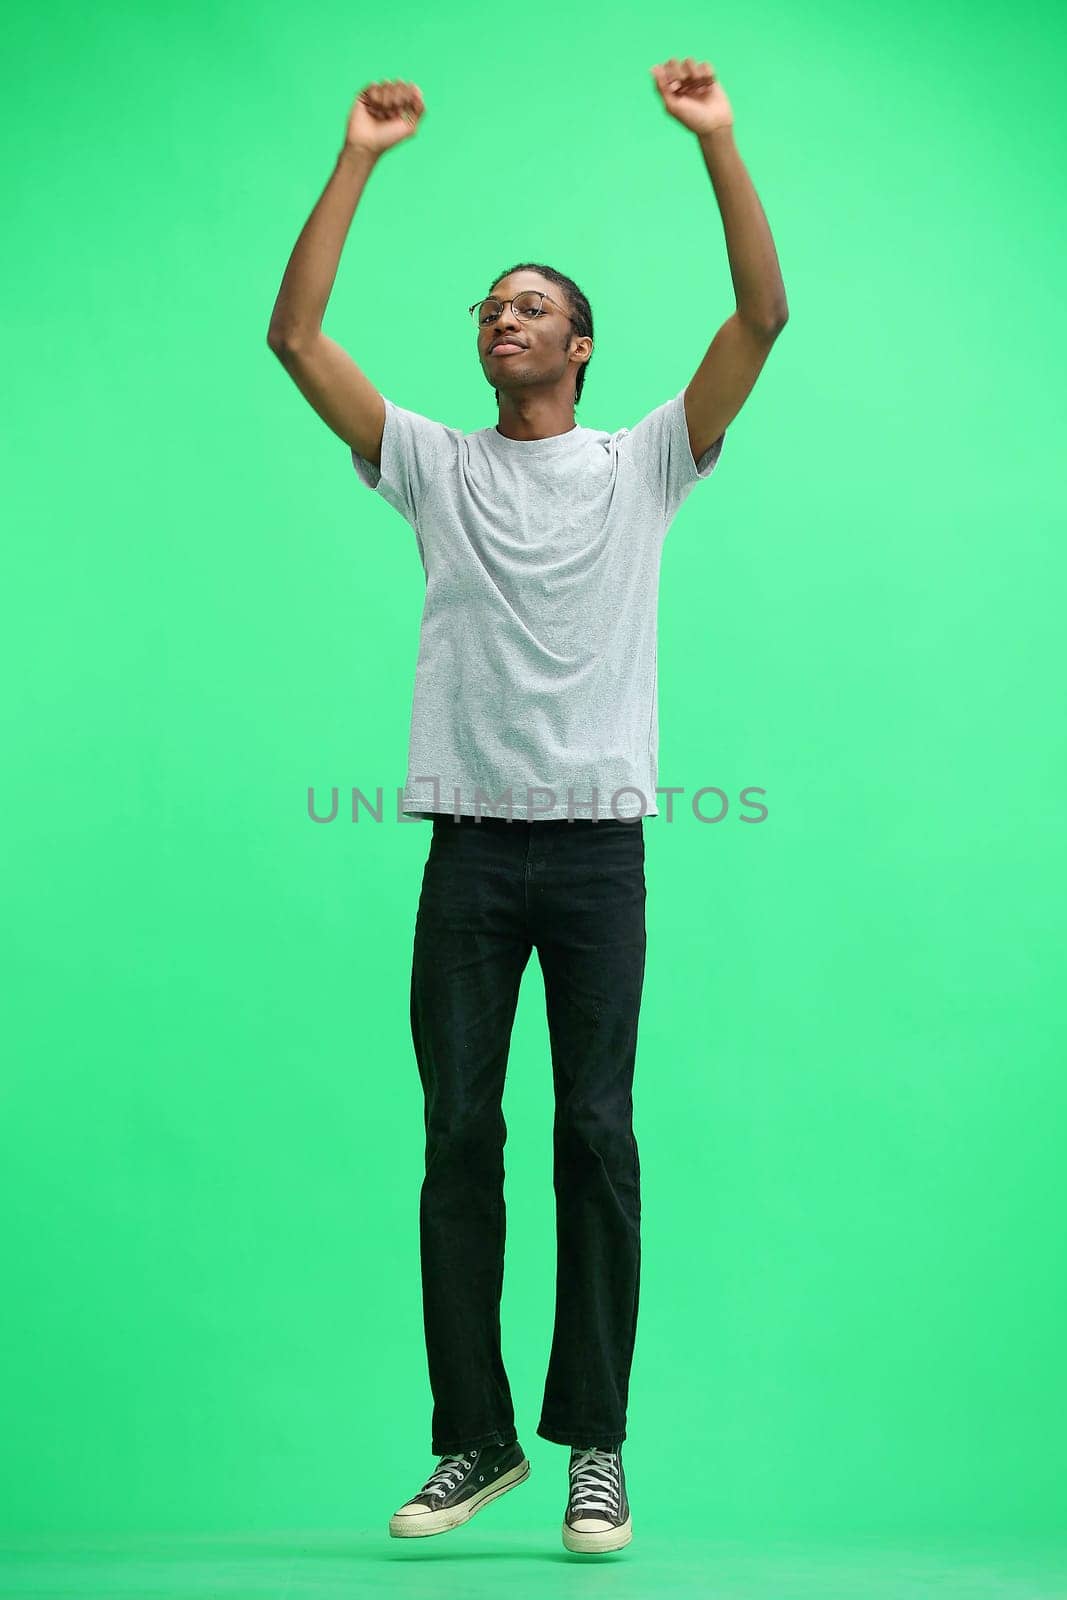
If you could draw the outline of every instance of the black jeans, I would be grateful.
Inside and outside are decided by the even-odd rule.
[[[632,1123],[632,1089],[646,947],[643,819],[516,820],[435,816],[416,920],[411,987],[411,1028],[425,1100],[425,1174],[420,1197],[420,1244],[425,1332],[433,1407],[431,1447],[435,1455],[517,1438],[512,1398],[501,1354],[500,1312],[505,1241],[503,1088],[520,981],[535,946],[544,980],[555,1095],[554,1150],[557,1244],[555,1323],[538,1434],[557,1443],[608,1448],[624,1441],[640,1276],[640,1164]]]

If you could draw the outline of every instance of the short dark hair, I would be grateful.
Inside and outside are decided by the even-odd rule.
[[[493,282],[493,287],[514,272],[526,270],[535,271],[562,289],[573,321],[571,331],[572,335],[593,338],[593,318],[588,300],[574,280],[549,265],[536,262],[519,262],[497,275]],[[578,366],[574,404],[578,404],[582,393],[587,368],[593,357],[592,350],[588,360]],[[494,393],[499,400],[499,392],[494,388]]]

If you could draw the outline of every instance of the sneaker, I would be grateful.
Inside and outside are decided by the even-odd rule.
[[[508,1445],[489,1444],[441,1456],[438,1466],[414,1497],[400,1507],[390,1519],[389,1534],[396,1537],[421,1536],[443,1533],[465,1522],[485,1505],[525,1480],[529,1476],[530,1463],[516,1440]]]
[[[570,1483],[569,1500],[562,1528],[563,1543],[569,1551],[588,1553],[616,1550],[626,1545],[632,1540],[632,1527],[620,1446],[610,1450],[572,1447],[569,1467]]]

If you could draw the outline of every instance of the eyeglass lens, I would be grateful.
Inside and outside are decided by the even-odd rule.
[[[517,315],[528,318],[534,317],[540,313],[542,305],[542,294],[538,291],[526,291],[519,294],[513,301],[513,309]],[[484,300],[474,310],[480,326],[495,319],[501,315],[503,308],[500,300],[491,297]]]

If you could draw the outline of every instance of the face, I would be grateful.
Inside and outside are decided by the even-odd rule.
[[[478,348],[483,369],[495,388],[558,382],[573,365],[568,354],[575,331],[566,313],[569,309],[564,291],[536,272],[523,270],[493,284],[490,294],[509,302],[497,318],[477,328]],[[509,298],[531,289],[545,292],[541,315],[529,318],[515,312]],[[493,351],[491,345],[513,340],[518,349]],[[591,348],[591,340],[578,341],[577,349]]]

